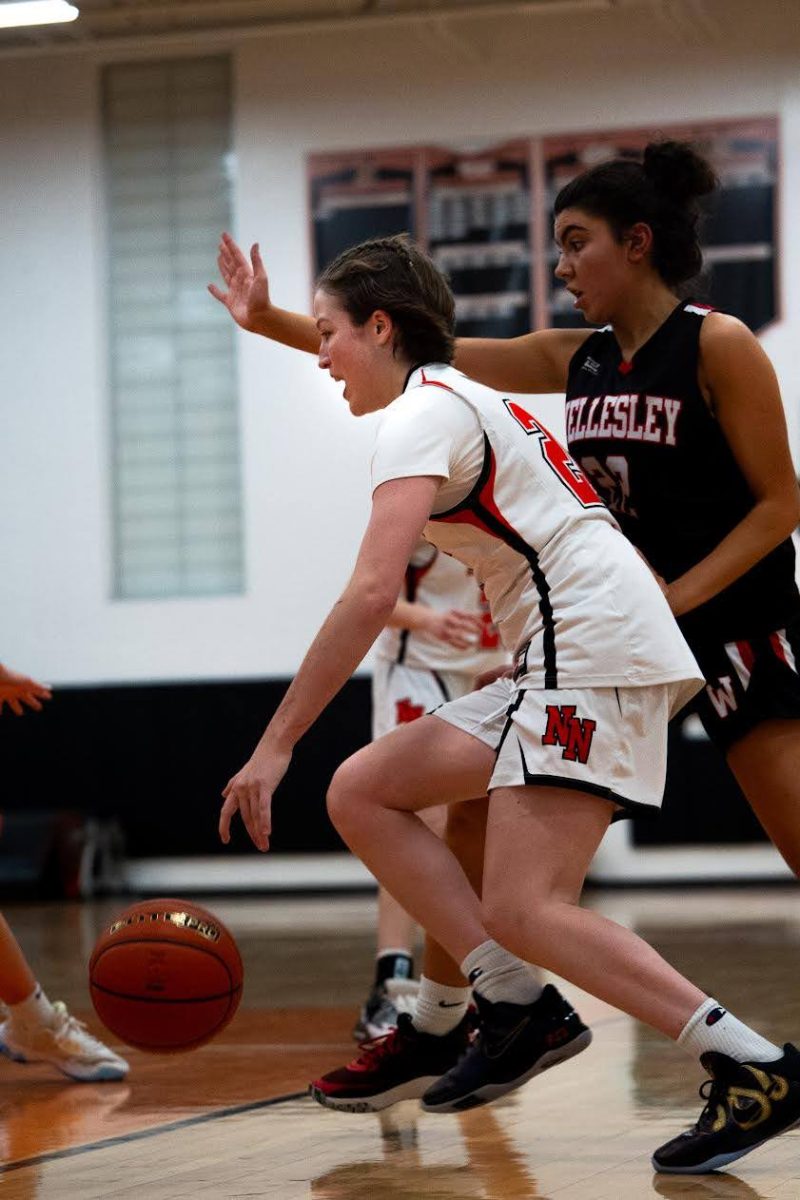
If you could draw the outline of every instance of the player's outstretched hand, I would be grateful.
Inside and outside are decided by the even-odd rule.
[[[219,819],[219,832],[221,840],[225,845],[229,842],[231,821],[237,809],[254,844],[261,851],[268,850],[271,831],[271,809],[272,795],[286,772],[291,758],[291,752],[279,752],[259,745],[251,758],[239,772],[231,778],[222,793],[224,800]]]
[[[24,706],[36,711],[42,711],[42,701],[50,699],[52,694],[50,688],[28,677],[13,671],[0,664],[0,714],[2,714],[5,703],[18,716],[22,716],[24,712]]]
[[[476,645],[479,641],[484,623],[479,615],[455,609],[440,611],[432,610],[428,630],[435,638],[458,649],[467,649]]]
[[[235,321],[244,329],[251,332],[260,332],[268,317],[271,306],[267,274],[256,242],[252,247],[249,261],[234,239],[227,233],[222,233],[220,241],[217,262],[226,291],[213,284],[208,285],[209,293],[225,306]]]

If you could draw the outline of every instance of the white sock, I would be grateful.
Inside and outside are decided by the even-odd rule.
[[[32,993],[24,1000],[16,1004],[7,1006],[12,1021],[24,1025],[48,1025],[52,1023],[54,1013],[53,1006],[39,984],[37,983]]]
[[[461,965],[461,971],[470,982],[477,993],[491,1002],[504,1002],[522,1005],[532,1004],[541,994],[543,989],[530,967],[493,940],[487,940],[468,954]]]
[[[471,995],[471,989],[467,987],[459,988],[442,985],[422,975],[420,985],[414,1004],[413,1026],[420,1032],[438,1036],[444,1036],[457,1026],[466,1013]]]
[[[726,1055],[739,1062],[773,1062],[783,1057],[783,1050],[764,1038],[728,1012],[715,1000],[709,997],[697,1009],[678,1036],[677,1043],[695,1057],[709,1051],[715,1051]]]

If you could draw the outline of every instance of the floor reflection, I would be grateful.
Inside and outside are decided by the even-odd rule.
[[[27,1092],[23,1097],[0,1101],[0,1163],[19,1163],[36,1158],[45,1142],[54,1143],[67,1147],[95,1142],[106,1119],[125,1105],[130,1098],[131,1087],[126,1083],[82,1084],[66,1084],[44,1081],[38,1094]],[[39,1172],[34,1161],[31,1168],[13,1169],[3,1173],[1,1189],[4,1197],[13,1194],[14,1200],[33,1200],[38,1194]]]
[[[767,1200],[766,1193],[756,1190],[740,1178],[726,1173],[716,1173],[705,1176],[678,1176],[656,1175],[652,1178],[654,1194],[667,1200]]]
[[[424,1161],[432,1155],[422,1147],[419,1129],[420,1109],[411,1101],[378,1114],[383,1160],[377,1161],[359,1160],[339,1166],[312,1180],[311,1195],[326,1200],[399,1200],[418,1200],[423,1197],[439,1200],[540,1200],[543,1195],[523,1156],[519,1152],[491,1106],[457,1116],[461,1144],[444,1145],[447,1162]]]

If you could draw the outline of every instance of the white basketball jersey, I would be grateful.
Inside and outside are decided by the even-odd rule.
[[[448,508],[437,503],[423,533],[430,542],[469,567],[483,587],[503,641],[511,651],[527,646],[527,675],[533,685],[547,688],[636,686],[702,677],[655,579],[564,447],[520,404],[470,380],[452,367],[437,364],[413,370],[404,393],[387,409],[373,456],[373,488],[390,478],[424,474],[445,475],[439,495],[451,487],[458,460],[473,454],[476,437],[483,440],[483,464],[466,497]],[[465,402],[475,414],[469,447],[451,445],[442,459],[441,447],[432,448],[435,419],[437,397],[454,415],[454,428],[465,428],[456,411]],[[410,460],[418,444],[418,468]]]
[[[403,599],[422,604],[438,611],[456,609],[480,616],[484,624],[472,647],[461,650],[423,631],[386,628],[375,643],[375,652],[379,657],[414,668],[438,671],[453,671],[473,676],[501,665],[509,660],[490,615],[488,603],[474,577],[461,562],[441,552],[427,540],[422,540],[415,549],[406,572]]]

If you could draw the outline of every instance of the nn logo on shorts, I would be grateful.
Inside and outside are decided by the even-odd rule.
[[[575,705],[546,705],[547,726],[542,738],[542,745],[563,747],[562,759],[579,762],[585,764],[588,759],[597,722],[593,720],[577,717]]]

